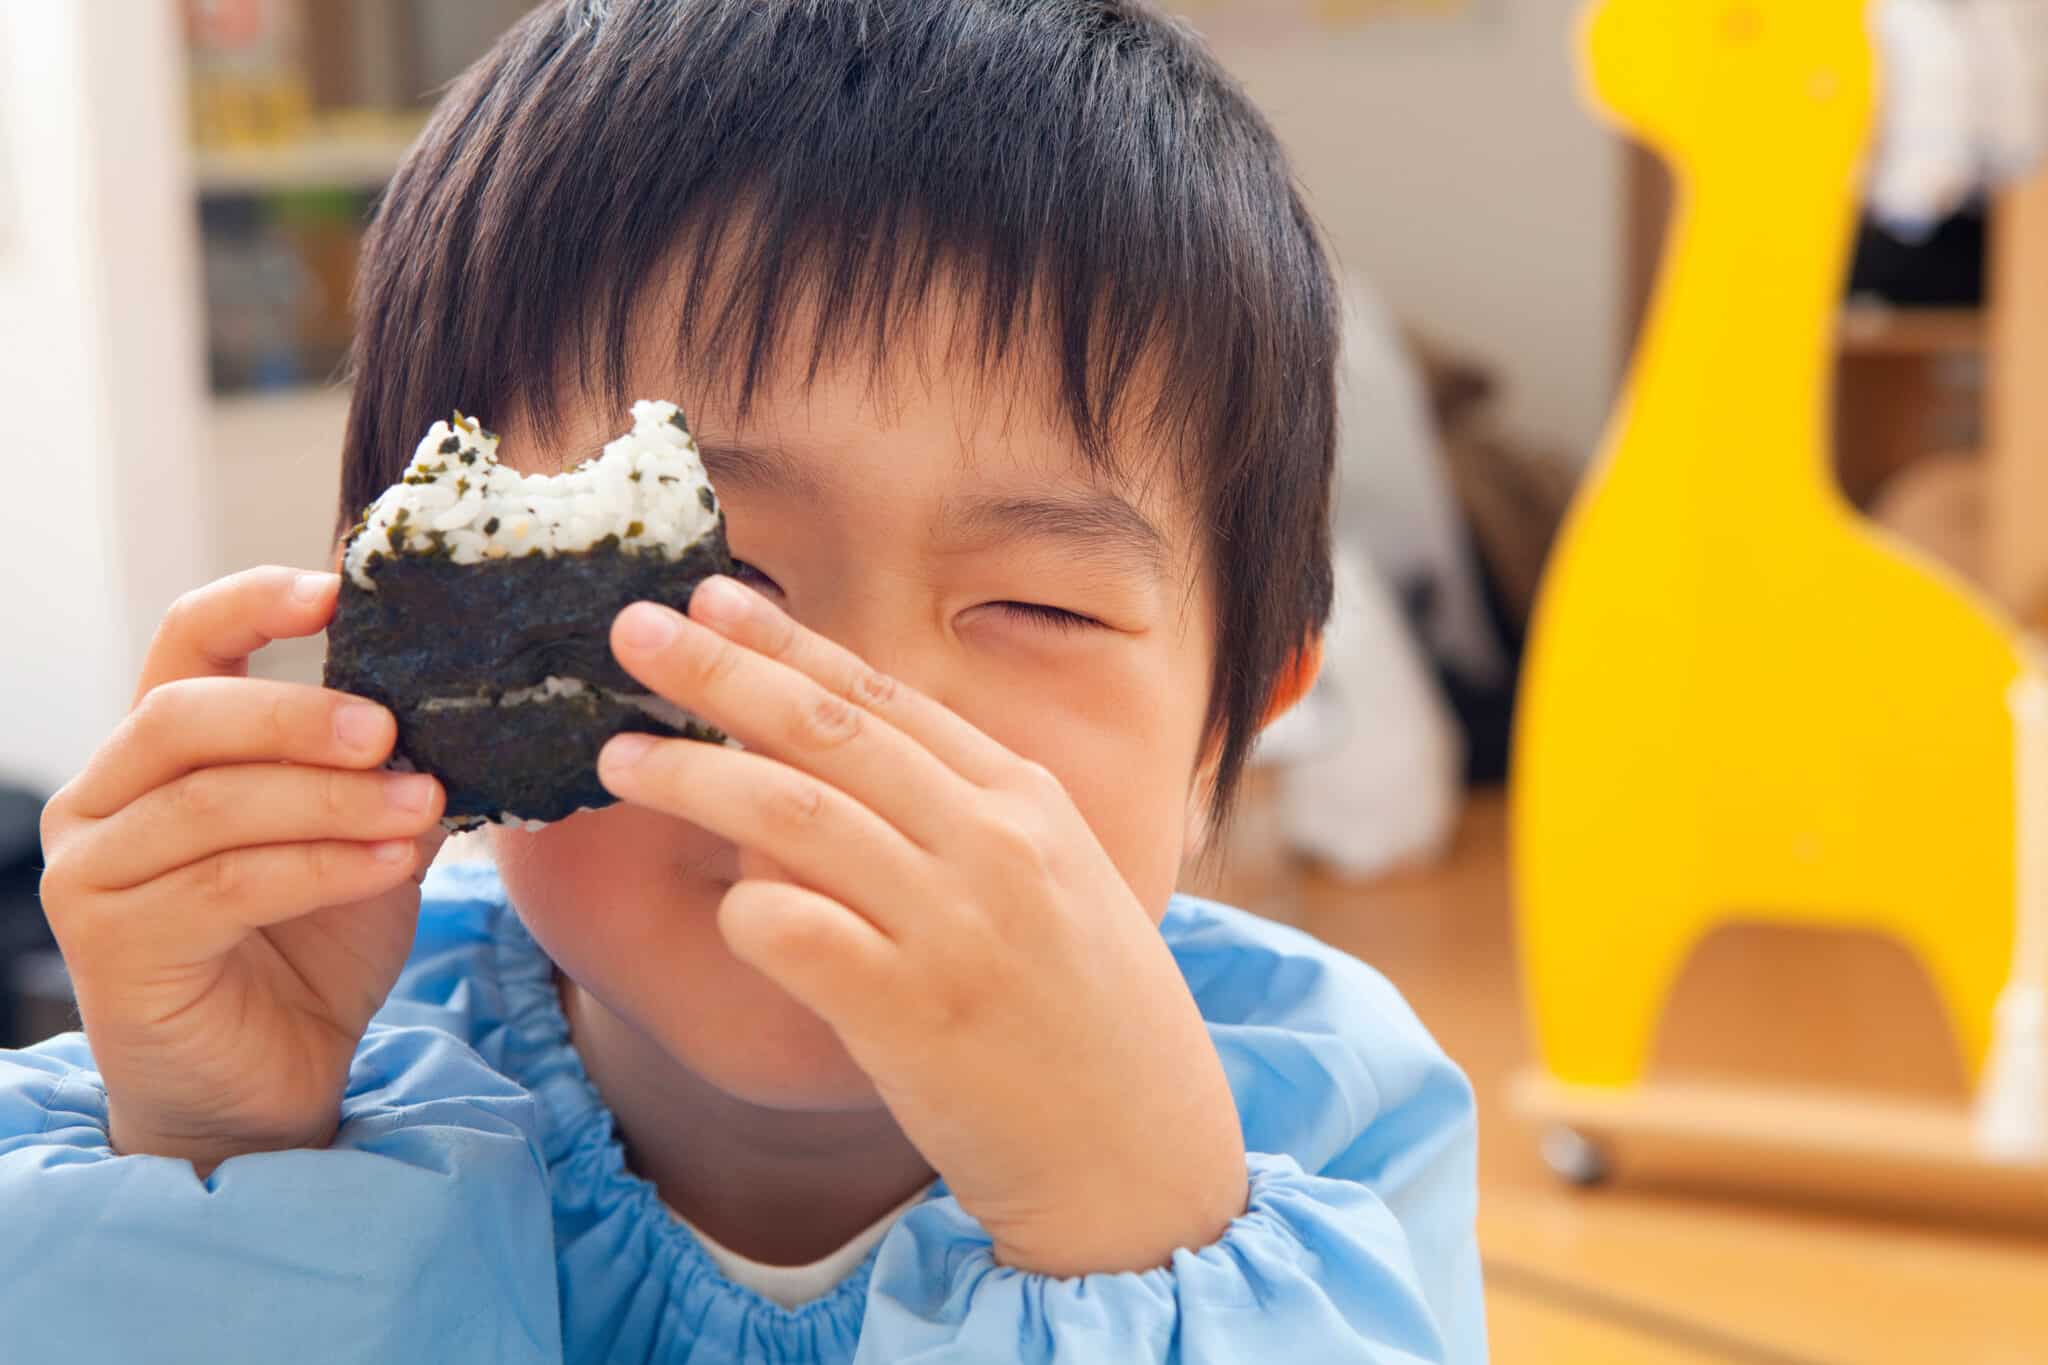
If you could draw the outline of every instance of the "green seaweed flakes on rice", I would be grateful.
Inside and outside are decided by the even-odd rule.
[[[522,474],[498,461],[498,437],[462,413],[432,426],[402,476],[371,505],[345,545],[341,596],[329,632],[326,685],[377,700],[397,715],[399,735],[392,765],[432,773],[448,790],[445,825],[461,830],[492,821],[533,826],[612,802],[595,775],[595,757],[609,736],[627,730],[717,741],[717,731],[646,690],[620,668],[607,645],[610,622],[627,603],[650,599],[684,611],[698,582],[731,570],[722,512],[680,410],[672,403],[645,400],[632,406],[633,427],[596,457],[556,476]]]

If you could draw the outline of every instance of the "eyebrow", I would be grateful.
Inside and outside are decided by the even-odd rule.
[[[1163,572],[1171,552],[1167,536],[1123,496],[1105,489],[1076,489],[1029,495],[979,495],[949,499],[939,521],[945,538],[983,546],[1021,541],[1061,543],[1080,553],[1130,561],[1149,572]],[[726,444],[699,440],[699,454],[715,486],[734,486],[816,499],[824,492],[825,483],[809,465],[778,446]]]
[[[813,470],[781,447],[770,444],[742,445],[708,442],[698,439],[699,455],[714,486],[736,486],[750,489],[779,491],[810,498],[820,494],[824,485]]]
[[[1023,496],[979,496],[950,503],[943,518],[948,529],[969,540],[1000,543],[1022,540],[1062,543],[1076,551],[1132,561],[1153,573],[1163,572],[1169,556],[1169,542],[1157,526],[1120,495],[1102,489]]]

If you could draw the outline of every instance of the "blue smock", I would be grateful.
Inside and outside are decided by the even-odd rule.
[[[998,1266],[984,1231],[940,1185],[899,1220],[857,1270],[824,1297],[791,1311],[725,1279],[648,1183],[628,1171],[610,1116],[570,1043],[551,972],[487,864],[456,864],[428,877],[416,946],[393,995],[357,1051],[332,1146],[233,1157],[202,1181],[185,1160],[114,1154],[108,1142],[106,1093],[81,1035],[0,1055],[0,1361],[99,1362],[367,1361],[476,1362],[1040,1362],[1479,1362],[1486,1353],[1477,1245],[1474,1107],[1467,1083],[1383,977],[1301,933],[1217,905],[1176,898],[1161,928],[1211,1030],[1244,1122],[1250,1205],[1213,1245],[1181,1251],[1159,1270],[1056,1279]]]

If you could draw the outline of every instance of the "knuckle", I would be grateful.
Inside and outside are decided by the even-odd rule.
[[[192,722],[195,714],[222,683],[221,679],[209,677],[174,678],[154,686],[138,703],[136,709],[142,724],[153,741],[166,740],[186,729]]]
[[[998,866],[1013,873],[1037,873],[1044,870],[1048,862],[1047,841],[1043,835],[1041,823],[1028,811],[1004,809],[994,816],[986,825],[986,835],[989,848]]]
[[[67,918],[74,903],[75,877],[69,859],[60,855],[50,859],[45,865],[38,883],[38,896],[47,920],[55,927],[61,919]]]
[[[48,852],[53,852],[72,822],[69,812],[72,795],[72,784],[67,784],[55,793],[44,805],[38,816],[38,831],[41,847]]]
[[[822,785],[808,779],[797,777],[773,787],[764,799],[764,816],[773,827],[786,832],[798,832],[810,829],[818,822],[824,810],[825,794]]]
[[[322,813],[330,822],[340,822],[355,812],[356,785],[350,780],[350,775],[336,770],[323,770],[320,775],[318,800]]]
[[[237,850],[216,855],[199,864],[195,874],[198,892],[216,904],[232,904],[243,894],[247,885],[246,858]]]
[[[163,638],[181,638],[192,633],[205,613],[208,587],[199,587],[187,591],[176,597],[165,611],[159,629],[159,636]]]
[[[210,823],[219,818],[228,806],[227,780],[215,770],[201,769],[174,782],[169,794],[176,817],[180,823],[191,825]]]
[[[159,684],[140,697],[127,720],[134,737],[146,743],[155,743],[165,739],[178,723],[178,712],[189,704],[191,689],[182,679]]]
[[[799,713],[797,738],[811,747],[824,748],[838,747],[856,738],[863,729],[862,710],[838,694],[820,691],[803,706]]]
[[[68,891],[54,895],[49,890],[42,892],[45,919],[66,961],[74,967],[85,962],[105,960],[119,945],[119,920],[102,905]]]
[[[899,683],[893,676],[867,666],[861,666],[856,670],[848,690],[848,695],[857,705],[880,712],[893,704],[899,695]]]
[[[952,974],[946,980],[946,984],[929,992],[928,1007],[932,1015],[926,1026],[937,1036],[961,1036],[974,1029],[978,1015],[984,1007],[985,993],[978,990],[963,989],[958,983],[964,979]]]
[[[1032,796],[1047,799],[1063,799],[1067,794],[1064,785],[1048,767],[1034,760],[1020,759],[1015,781],[1019,790]]]
[[[737,647],[721,638],[714,638],[692,663],[691,670],[696,684],[707,689],[715,687],[731,678],[740,664],[740,651]]]
[[[295,747],[293,741],[299,727],[300,713],[290,694],[276,694],[267,698],[261,707],[263,732],[268,746],[273,753],[282,754],[292,751]]]
[[[342,848],[332,843],[311,843],[302,846],[298,859],[302,875],[314,886],[324,885],[334,880],[338,874],[345,870],[344,854]]]

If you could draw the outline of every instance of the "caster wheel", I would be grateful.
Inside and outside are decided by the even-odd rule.
[[[1546,1165],[1563,1181],[1580,1188],[1591,1188],[1605,1183],[1613,1172],[1606,1153],[1595,1141],[1573,1129],[1559,1125],[1545,1130],[1539,1148]]]

